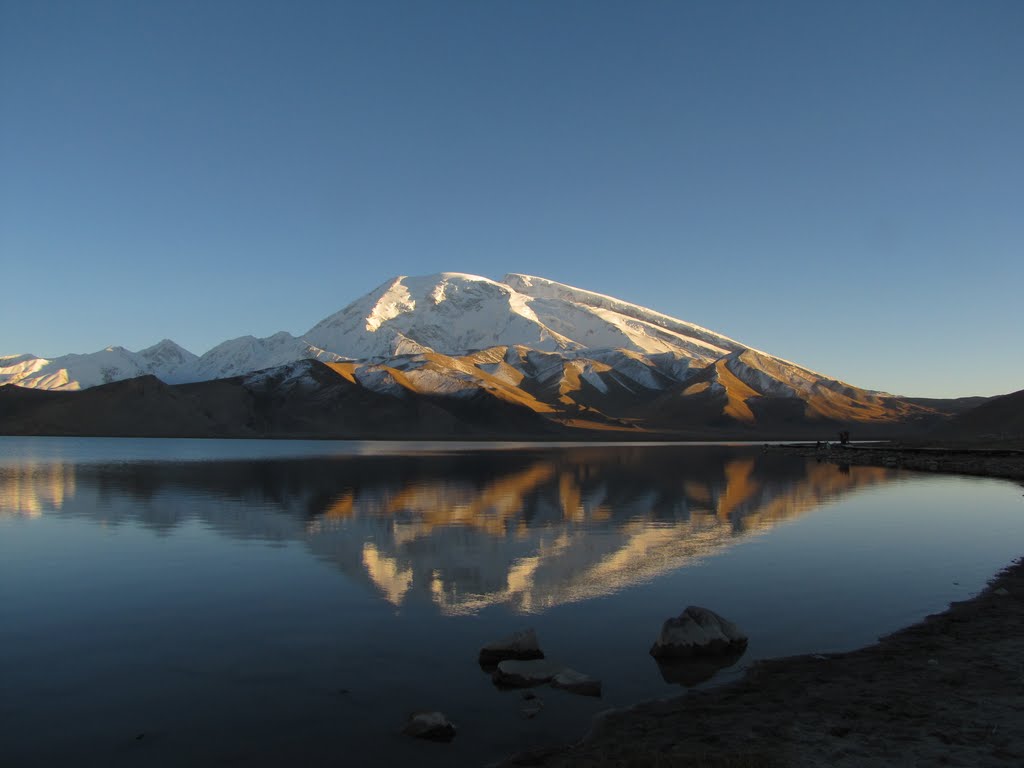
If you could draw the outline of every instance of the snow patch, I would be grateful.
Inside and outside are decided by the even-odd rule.
[[[366,318],[365,327],[366,331],[375,332],[386,322],[406,312],[412,312],[415,308],[416,304],[403,282],[404,278],[400,277],[395,280],[390,287],[375,304]]]

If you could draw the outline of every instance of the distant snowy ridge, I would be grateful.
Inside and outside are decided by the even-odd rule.
[[[759,390],[766,387],[776,396],[796,396],[809,390],[855,391],[850,386],[753,349],[735,340],[702,327],[619,299],[533,276],[510,273],[501,282],[473,275],[449,272],[425,276],[393,278],[317,324],[299,338],[284,331],[263,339],[246,336],[223,342],[199,357],[167,339],[137,353],[113,346],[92,354],[73,354],[50,359],[22,355],[0,358],[0,382],[41,389],[77,390],[149,373],[171,384],[239,376],[305,359],[333,362],[379,360],[433,353],[457,357],[492,348],[508,349],[509,359],[480,363],[493,368],[499,376],[522,376],[523,366],[547,365],[556,377],[579,378],[601,389],[618,380],[622,386],[658,390],[723,360],[734,376]],[[424,389],[454,394],[465,389],[465,371],[439,372],[434,365],[430,372],[410,372]],[[390,387],[392,376],[361,370],[371,388]]]
[[[40,358],[30,355],[0,357],[0,384],[11,383],[26,387],[50,390],[77,390],[125,379],[151,374],[169,383],[178,383],[190,380],[198,357],[169,339],[165,339],[155,345],[134,353],[119,346],[112,346],[91,354],[71,354],[52,359]]]
[[[185,381],[200,381],[237,376],[260,370],[283,365],[302,359],[314,359],[324,362],[334,362],[344,358],[314,346],[284,331],[263,339],[246,336],[223,342],[197,359],[187,374]]]

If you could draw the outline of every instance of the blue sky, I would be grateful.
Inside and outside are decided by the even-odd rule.
[[[699,324],[856,385],[914,395],[996,394],[1024,388],[1024,257],[1024,2],[780,2],[482,2],[58,2],[0,2],[0,354],[90,352],[115,343],[137,350],[167,336],[198,353],[229,337],[302,331],[394,275],[460,271],[500,278],[506,271],[536,274],[630,300]]]

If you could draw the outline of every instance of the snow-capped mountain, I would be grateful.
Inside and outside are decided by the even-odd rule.
[[[171,384],[235,376],[300,359],[315,359],[323,361],[359,360],[425,352],[459,355],[494,346],[523,346],[540,352],[567,352],[623,350],[648,355],[663,354],[703,366],[746,346],[713,331],[613,298],[536,277],[509,273],[501,282],[462,273],[443,273],[428,276],[395,278],[318,323],[300,338],[284,332],[262,339],[247,336],[223,342],[199,357],[168,340],[136,353],[115,346],[90,354],[73,354],[51,359],[23,355],[0,358],[0,382],[33,388],[74,390],[150,373]]]
[[[77,390],[150,374],[170,385],[240,377],[246,391],[276,389],[283,398],[286,383],[309,378],[302,393],[320,392],[316,400],[330,409],[335,395],[416,419],[421,411],[408,410],[410,401],[428,403],[463,401],[456,419],[473,421],[521,411],[559,428],[648,429],[726,428],[769,424],[790,426],[822,421],[891,424],[924,417],[930,410],[887,394],[858,388],[749,347],[714,331],[617,299],[537,277],[511,273],[499,281],[457,272],[393,278],[297,337],[284,331],[263,339],[248,336],[226,341],[198,357],[168,340],[136,353],[114,346],[89,355],[69,355],[49,360],[26,355],[0,358],[0,382],[44,390]],[[302,417],[314,429],[315,407]]]

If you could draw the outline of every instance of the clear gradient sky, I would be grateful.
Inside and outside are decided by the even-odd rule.
[[[199,354],[226,338],[287,330],[297,334],[394,275],[457,271],[499,278],[506,272],[526,272],[613,295],[697,323],[856,385],[921,396],[993,395],[1024,388],[1024,2],[1014,0],[665,2],[580,0],[345,2],[0,0],[0,354],[89,352],[115,344],[138,350],[167,336]]]

